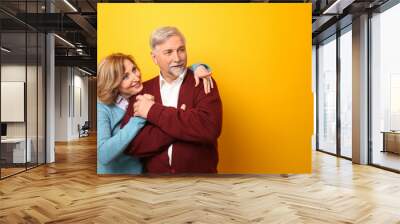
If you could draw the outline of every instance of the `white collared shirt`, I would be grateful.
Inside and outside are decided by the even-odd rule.
[[[126,111],[129,104],[129,101],[120,95],[118,95],[115,101],[115,103],[117,106],[125,111]]]
[[[181,84],[182,84],[187,71],[187,69],[185,69],[182,73],[182,74],[178,76],[179,77],[170,83],[169,83],[165,80],[161,74],[159,75],[160,79],[160,91],[163,105],[165,106],[177,108],[178,101]],[[169,164],[171,165],[172,159],[172,155],[173,145],[171,144],[168,149]]]

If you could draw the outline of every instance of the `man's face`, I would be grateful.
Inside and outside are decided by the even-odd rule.
[[[159,66],[163,76],[167,76],[164,78],[168,78],[174,80],[186,69],[187,61],[187,57],[185,44],[183,40],[180,36],[173,36],[168,38],[165,42],[156,46],[152,53],[153,62]]]

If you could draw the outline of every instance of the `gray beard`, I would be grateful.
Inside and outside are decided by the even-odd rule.
[[[169,68],[169,73],[175,76],[175,77],[179,77],[179,74],[180,76],[183,72],[185,68],[183,67],[179,68],[180,69],[176,68]]]

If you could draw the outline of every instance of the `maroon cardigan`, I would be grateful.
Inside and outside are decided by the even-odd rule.
[[[151,107],[147,118],[148,122],[144,128],[139,132],[125,152],[131,155],[143,158],[145,170],[150,173],[217,173],[217,168],[218,160],[217,139],[221,133],[222,121],[222,105],[217,86],[214,80],[214,87],[210,94],[205,94],[202,82],[195,89],[195,80],[192,72],[189,68],[180,89],[178,100],[178,108],[183,104],[187,105],[185,111],[176,108],[163,106],[160,91],[160,85],[158,76],[144,83],[144,87],[142,93],[147,93],[155,96],[155,104]],[[136,100],[132,97],[125,115],[122,122],[122,126],[126,124],[133,115],[133,105]],[[167,151],[170,144],[173,144],[172,162],[170,167]]]

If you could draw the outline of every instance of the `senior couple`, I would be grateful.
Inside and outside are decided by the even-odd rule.
[[[163,174],[196,173],[217,173],[218,155],[217,140],[221,132],[222,120],[222,104],[217,87],[211,76],[210,68],[204,64],[197,64],[187,67],[187,55],[184,36],[176,27],[161,27],[153,32],[150,39],[152,61],[159,67],[160,74],[142,84],[140,70],[131,56],[119,53],[110,55],[102,60],[98,66],[97,85],[98,102],[97,107],[98,112],[97,163],[97,174],[130,174],[153,173]]]

